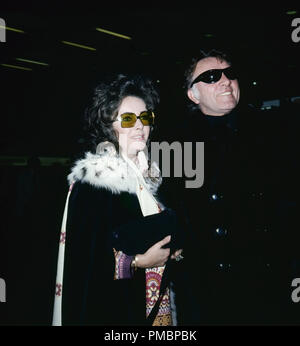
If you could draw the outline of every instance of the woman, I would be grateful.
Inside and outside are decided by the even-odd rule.
[[[94,324],[105,325],[172,325],[172,320],[168,268],[169,259],[182,259],[181,252],[174,242],[177,228],[176,217],[172,211],[164,207],[157,199],[156,193],[161,182],[160,170],[154,162],[149,169],[146,152],[155,117],[153,111],[160,100],[151,80],[135,76],[117,75],[115,78],[101,83],[95,90],[92,106],[87,111],[86,118],[95,154],[88,152],[84,158],[76,163],[68,177],[70,187],[64,213],[59,252],[53,322],[54,325]],[[174,248],[170,257],[170,247]]]

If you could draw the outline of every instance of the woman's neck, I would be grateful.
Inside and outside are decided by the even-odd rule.
[[[122,151],[122,155],[129,159],[130,160],[137,166],[138,166],[138,159],[137,154],[139,153],[133,154],[131,154],[131,155],[127,153],[124,151]]]

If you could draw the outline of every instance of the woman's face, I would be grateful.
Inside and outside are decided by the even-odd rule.
[[[113,123],[113,127],[116,133],[118,139],[119,145],[123,153],[127,155],[130,158],[134,158],[138,153],[140,151],[144,150],[149,136],[150,130],[150,126],[144,126],[138,118],[134,126],[135,127],[126,128],[122,128],[120,120]],[[119,116],[126,112],[135,113],[139,117],[140,113],[147,110],[145,102],[141,99],[137,97],[133,96],[126,96],[123,100],[119,108],[118,115]]]

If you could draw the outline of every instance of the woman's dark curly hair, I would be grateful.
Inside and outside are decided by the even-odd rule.
[[[133,96],[141,98],[145,102],[147,110],[151,110],[154,111],[159,102],[159,96],[154,83],[150,78],[139,75],[135,75],[115,74],[102,81],[95,89],[91,105],[85,110],[85,132],[86,132],[90,150],[96,153],[96,148],[99,143],[107,141],[113,143],[117,151],[119,150],[118,140],[112,125],[116,118],[118,113],[118,110],[124,98],[128,96]]]

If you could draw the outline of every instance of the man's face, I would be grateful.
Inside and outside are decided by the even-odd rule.
[[[226,114],[236,107],[239,101],[240,91],[237,79],[231,80],[226,77],[223,72],[221,79],[217,82],[212,84],[208,84],[201,81],[194,84],[192,88],[188,90],[188,97],[195,103],[199,105],[199,107],[204,114],[215,116],[221,116]],[[230,66],[226,61],[221,61],[213,57],[208,57],[199,61],[193,74],[193,80],[204,72],[213,69],[224,69]]]

